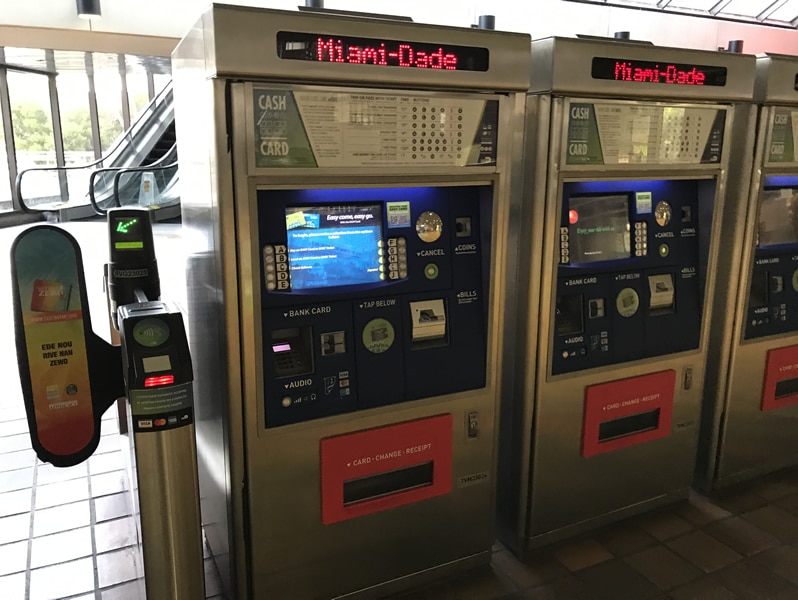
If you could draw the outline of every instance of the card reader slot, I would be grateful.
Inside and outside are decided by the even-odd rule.
[[[433,460],[424,463],[347,481],[343,485],[345,506],[374,499],[409,490],[433,485]]]
[[[654,410],[627,416],[603,422],[599,426],[599,442],[603,442],[657,429],[659,425],[660,415],[660,408]]]
[[[775,398],[779,399],[798,394],[798,378],[793,378],[789,379],[785,379],[777,382],[775,389]]]
[[[299,327],[275,330],[271,331],[271,355],[277,377],[291,377],[309,374],[313,373],[313,347],[311,339],[311,327]]]

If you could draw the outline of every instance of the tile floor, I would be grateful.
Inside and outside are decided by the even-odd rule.
[[[397,597],[403,600],[486,600],[490,599],[569,600],[719,600],[747,599],[798,600],[798,467],[725,491],[712,501],[697,495],[672,507],[622,522],[537,552],[525,561],[519,561],[497,543],[489,565],[438,584]],[[128,486],[114,408],[103,417],[101,446],[85,464],[62,470],[37,460],[31,448],[19,388],[11,320],[11,292],[7,273],[0,276],[0,376],[6,387],[0,398],[0,600],[49,599],[137,600],[141,598],[136,533],[127,492]],[[84,253],[94,323],[103,322],[105,304],[99,283],[104,251]],[[84,244],[104,238],[103,224],[69,224],[68,229]],[[207,595],[218,599],[220,587],[211,561],[205,560]],[[0,229],[0,256],[8,256],[8,248],[19,230]],[[177,238],[173,229],[165,227],[155,241]]]
[[[498,543],[495,547],[490,565],[450,581],[397,597],[402,600],[648,600],[798,600],[798,468],[793,468],[720,492],[712,501],[698,494],[670,507],[608,526],[585,536],[554,545],[536,552],[524,561],[519,561]]]

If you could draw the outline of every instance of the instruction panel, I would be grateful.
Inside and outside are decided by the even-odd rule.
[[[571,103],[569,107],[568,136],[565,150],[567,165],[610,164],[716,164],[720,162],[723,144],[726,110],[722,108],[678,107],[632,103]]]
[[[426,166],[490,166],[496,163],[498,125],[498,101],[455,97],[341,93],[325,91],[296,91],[253,87],[255,168],[307,167]]]

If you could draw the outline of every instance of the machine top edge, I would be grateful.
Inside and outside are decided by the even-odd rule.
[[[798,56],[766,53],[757,55],[755,91],[755,100],[760,103],[771,104],[798,104]]]
[[[278,79],[288,81],[309,81],[363,84],[380,87],[389,82],[394,86],[433,89],[460,89],[502,91],[526,91],[529,86],[529,68],[531,37],[527,34],[425,24],[375,17],[266,9],[220,4],[212,4],[192,30],[201,30],[204,49],[203,69],[208,77]],[[380,40],[403,43],[474,48],[486,51],[488,62],[487,70],[448,70],[437,68],[381,68],[373,64],[339,64],[327,61],[287,60],[277,55],[277,35],[281,32],[298,32],[302,34],[364,38],[375,44]],[[186,48],[180,43],[173,54],[174,58],[197,58],[196,49]]]
[[[570,38],[553,36],[532,41],[531,80],[530,92],[535,93],[557,93],[587,95],[594,94],[606,97],[709,100],[720,101],[753,101],[756,60],[755,55],[661,46],[608,38]],[[600,79],[592,75],[593,58],[601,58],[661,64],[696,65],[726,69],[726,82],[722,85],[668,85],[664,82],[658,83]]]

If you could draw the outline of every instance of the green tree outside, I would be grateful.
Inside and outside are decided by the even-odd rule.
[[[14,139],[17,151],[54,151],[54,144],[52,130],[52,125],[48,116],[40,106],[34,103],[19,103],[12,106],[12,118],[14,134]]]
[[[15,144],[18,151],[54,151],[52,124],[49,117],[42,107],[34,103],[19,103],[12,106],[12,118]],[[84,109],[74,109],[62,115],[62,130],[65,151],[92,151],[92,141],[91,122],[88,111]],[[121,121],[111,113],[101,112],[99,116],[101,136],[106,147],[121,134],[123,129]]]

